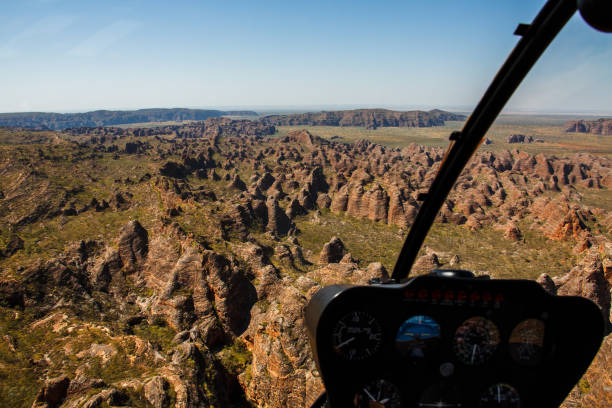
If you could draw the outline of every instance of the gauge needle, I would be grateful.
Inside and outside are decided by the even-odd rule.
[[[473,347],[473,349],[471,359],[471,363],[475,362],[474,361],[475,355],[476,355],[476,351],[478,346],[475,344]]]
[[[336,346],[337,348],[341,348],[346,345],[350,343],[355,340],[355,337],[351,337],[351,338],[341,343]]]
[[[363,390],[372,401],[376,401],[376,400],[372,394],[366,389],[364,388]]]
[[[382,404],[386,404],[390,399],[391,398],[386,398],[380,401],[378,401]]]

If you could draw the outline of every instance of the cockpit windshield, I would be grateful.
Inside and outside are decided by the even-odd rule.
[[[436,270],[475,276],[485,289],[475,294],[462,287],[405,289],[400,300],[377,292],[378,301],[431,301],[435,307],[478,305],[522,307],[519,296],[506,303],[495,279],[534,280],[551,295],[584,297],[595,303],[606,320],[606,336],[592,365],[565,400],[563,408],[612,406],[612,348],[610,302],[612,283],[612,76],[612,36],[589,27],[570,0],[494,2],[290,2],[172,3],[113,0],[98,4],[68,0],[30,0],[0,5],[0,315],[0,407],[144,406],[163,407],[310,407],[325,390],[308,335],[304,312],[313,296],[330,285],[396,286]],[[454,322],[424,308],[413,315],[379,320],[368,309],[339,315],[329,329],[333,355],[352,363],[375,356],[390,343],[401,362],[420,369],[431,354],[449,356],[433,373],[451,379],[459,365],[470,368],[486,361],[511,362],[530,369],[545,360],[551,344],[544,311],[536,316],[507,312],[517,321],[504,327],[489,314]],[[405,407],[406,387],[387,378],[373,378],[356,392],[352,406]],[[515,406],[520,387],[503,379],[488,384],[483,378],[481,406]],[[519,41],[537,37],[544,42],[521,55],[507,84],[487,88]],[[606,31],[612,18],[603,0],[578,0],[590,23]],[[543,7],[561,21],[559,35],[533,20]],[[419,400],[426,406],[441,406],[435,386]],[[436,182],[451,192],[435,195]],[[483,93],[492,99],[479,106]]]

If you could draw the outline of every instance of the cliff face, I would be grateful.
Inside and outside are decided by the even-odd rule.
[[[612,135],[612,119],[601,118],[593,121],[577,120],[566,123],[565,127],[565,131],[568,132],[587,133],[603,135]]]
[[[466,120],[465,116],[439,110],[433,110],[428,112],[422,111],[411,111],[403,112],[380,109],[362,109],[358,110],[351,110],[285,115],[276,115],[266,116],[260,120],[264,123],[280,126],[305,125],[314,126],[356,126],[365,127],[369,129],[374,129],[378,127],[420,127],[443,126],[445,121],[454,120]]]

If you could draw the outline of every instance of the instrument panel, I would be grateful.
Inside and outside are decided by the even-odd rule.
[[[367,286],[334,285],[324,288],[313,297],[306,310],[306,321],[314,357],[326,388],[329,407],[505,407],[509,408],[558,406],[587,368],[598,349],[604,335],[604,322],[600,311],[591,301],[576,297],[558,297],[547,294],[536,282],[524,280],[487,280],[426,275],[413,278],[403,284],[383,284]]]

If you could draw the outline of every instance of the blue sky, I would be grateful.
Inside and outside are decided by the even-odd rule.
[[[472,108],[518,39],[512,34],[518,22],[530,23],[545,1],[528,0],[331,1],[186,1],[0,0],[0,112],[31,111],[82,111],[96,109],[127,109],[151,107],[299,107],[348,106],[407,108],[419,107]],[[612,36],[594,31],[578,15],[573,18],[511,100],[507,110],[517,110],[612,113]]]

